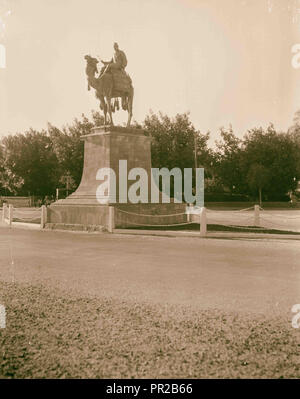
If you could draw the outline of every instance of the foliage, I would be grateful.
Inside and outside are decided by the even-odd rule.
[[[242,152],[241,145],[242,141],[234,135],[234,134],[231,126],[227,132],[224,128],[220,129],[221,140],[216,141],[216,147],[214,159],[214,169],[215,173],[219,178],[223,184],[230,192],[235,193],[235,192],[240,193],[245,192],[245,180],[243,175],[242,162]]]
[[[291,138],[289,134],[276,132],[272,123],[265,131],[261,128],[251,130],[245,135],[243,143],[243,167],[245,172],[247,172],[247,180],[249,177],[249,171],[252,171],[252,175],[248,185],[251,190],[255,184],[258,189],[263,184],[265,188],[265,192],[269,199],[285,194],[289,191],[295,189],[299,176],[297,171],[299,164],[299,146]],[[260,165],[260,174],[258,167],[252,165]]]
[[[97,112],[92,112],[92,120],[89,120],[83,113],[81,119],[75,119],[71,125],[64,126],[61,130],[51,124],[48,124],[48,131],[38,131],[31,129],[23,134],[17,134],[4,137],[1,141],[0,160],[0,184],[2,194],[34,195],[42,197],[55,194],[55,188],[64,185],[63,178],[65,175],[70,174],[71,188],[75,189],[80,182],[83,165],[83,143],[80,137],[90,133],[92,127],[103,123],[103,117]]]
[[[280,197],[284,196],[288,191],[295,189],[297,181],[300,177],[299,169],[300,153],[300,147],[297,134],[276,132],[272,124],[265,130],[261,128],[256,128],[249,130],[242,140],[236,137],[231,128],[227,132],[222,128],[220,132],[222,140],[216,142],[216,146],[214,167],[215,173],[231,193],[252,194],[256,191],[264,188],[264,192],[267,198],[275,200]]]
[[[92,120],[89,120],[83,113],[81,120],[77,119],[73,120],[73,124],[64,126],[61,130],[50,124],[48,124],[48,129],[49,135],[53,144],[54,151],[58,160],[58,165],[60,177],[59,181],[61,181],[61,177],[68,173],[70,174],[74,182],[73,186],[74,190],[79,184],[81,179],[83,166],[83,153],[84,147],[82,139],[81,141],[81,136],[91,133],[91,129],[96,126],[103,124],[104,121],[102,116],[98,112],[92,111]]]
[[[12,135],[4,137],[2,141],[4,157],[5,173],[7,177],[6,183],[2,181],[2,186],[7,187],[11,193],[15,193],[16,191],[20,194],[29,195],[27,194],[45,195],[55,189],[56,171],[57,160],[53,150],[51,140],[45,131],[39,132],[31,129],[23,134]]]
[[[260,164],[255,163],[250,166],[250,169],[247,176],[248,180],[249,187],[255,189],[260,189],[264,188],[268,185],[270,178],[270,171],[264,166]]]
[[[263,188],[267,188],[270,183],[271,174],[269,169],[262,165],[257,163],[253,163],[250,167],[249,171],[247,175],[248,183],[249,187],[255,191],[259,190],[258,191],[259,197],[259,202],[261,206],[262,200],[262,190]]]
[[[2,145],[0,145],[0,195],[15,195],[22,187],[24,183],[24,180],[20,177],[15,174],[7,167],[7,163],[5,153],[5,147]]]
[[[195,167],[195,142],[197,149],[197,162],[198,168],[205,165],[210,163],[211,153],[207,145],[209,138],[209,133],[203,134],[196,130],[189,118],[189,113],[178,114],[173,118],[171,118],[161,112],[157,115],[152,112],[145,119],[143,127],[147,133],[151,135],[152,139],[152,166],[159,168],[165,167],[169,169],[176,167],[182,169]]]

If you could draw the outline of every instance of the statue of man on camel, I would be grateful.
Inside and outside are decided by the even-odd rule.
[[[100,60],[104,64],[97,79],[95,75],[98,71],[97,65],[99,61],[95,58],[88,55],[84,56],[87,62],[86,72],[88,80],[88,91],[92,86],[96,91],[96,96],[100,101],[100,107],[104,112],[105,124],[107,121],[107,111],[110,117],[110,122],[113,126],[112,116],[112,112],[119,109],[119,105],[118,98],[120,97],[122,101],[122,108],[128,111],[128,119],[127,126],[130,126],[132,114],[133,95],[134,91],[131,78],[125,71],[127,64],[127,58],[124,51],[120,50],[118,44],[114,42],[114,55],[110,62]],[[115,99],[114,103],[111,99]]]

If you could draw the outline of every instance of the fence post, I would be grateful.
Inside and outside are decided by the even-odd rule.
[[[41,208],[41,226],[40,224],[41,229],[44,229],[47,222],[47,207],[44,205],[42,205]]]
[[[108,232],[113,233],[113,231],[115,227],[114,207],[113,206],[109,206],[108,208],[109,212],[108,219]]]
[[[13,205],[11,204],[9,204],[9,226],[13,225],[12,224],[13,216]]]
[[[2,212],[2,222],[5,223],[5,215],[7,207],[6,203],[3,203]]]
[[[187,219],[188,224],[191,220],[190,214],[191,214],[192,205],[189,203],[186,208],[187,218]]]
[[[259,205],[254,205],[254,226],[260,227],[260,209]]]
[[[206,208],[204,207],[201,208],[200,219],[200,236],[205,236],[207,231],[206,211]]]

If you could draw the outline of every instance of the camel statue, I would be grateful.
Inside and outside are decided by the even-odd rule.
[[[98,77],[94,76],[98,73],[97,65],[99,61],[95,58],[88,55],[84,57],[87,62],[86,72],[88,83],[88,91],[90,87],[94,88],[96,92],[96,96],[100,101],[100,108],[104,113],[105,124],[107,124],[107,111],[110,119],[110,124],[113,125],[112,112],[119,108],[118,98],[122,98],[122,108],[128,111],[128,116],[127,127],[129,127],[131,122],[132,116],[133,100],[134,90],[131,83],[131,80],[128,75],[120,75],[117,71],[116,73],[108,72],[107,68],[103,67]],[[113,105],[112,99],[116,99]]]

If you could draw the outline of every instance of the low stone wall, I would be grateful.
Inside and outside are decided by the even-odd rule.
[[[115,206],[115,228],[134,227],[152,225],[170,225],[186,223],[187,221],[187,216],[185,212],[186,208],[186,204],[180,204],[169,203],[165,204],[119,204]]]
[[[187,215],[185,214],[186,204],[180,204],[168,203],[170,204],[118,204],[111,206],[114,210],[113,215],[114,221],[110,220],[109,205],[100,205],[96,206],[88,205],[57,205],[53,204],[47,208],[47,221],[46,228],[51,229],[82,230],[80,231],[107,231],[110,227],[120,228],[153,225],[170,225],[187,223]]]
[[[58,225],[63,225],[88,226],[97,226],[104,227],[108,226],[108,206],[106,205],[101,206],[79,205],[56,205],[52,204],[51,206],[47,208],[47,225]],[[79,228],[80,231],[84,228]]]

